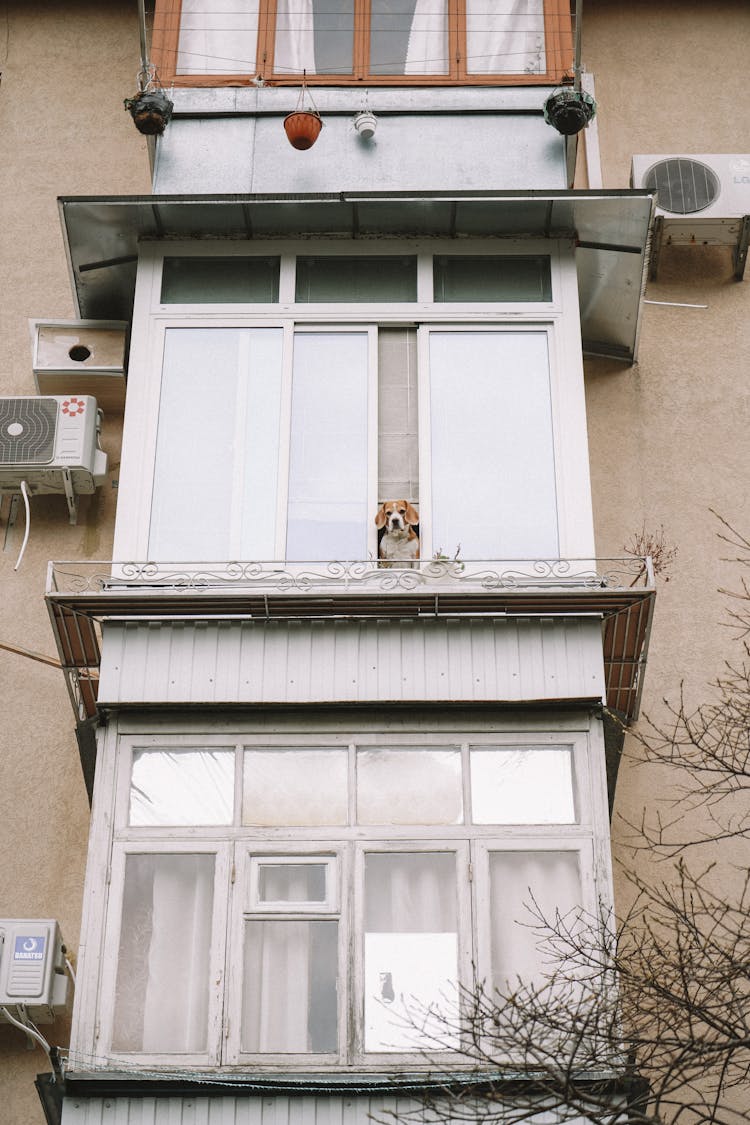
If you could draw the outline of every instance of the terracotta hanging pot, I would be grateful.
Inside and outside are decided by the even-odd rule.
[[[284,126],[289,142],[295,149],[303,151],[312,147],[319,135],[323,124],[320,116],[316,111],[300,110],[295,110],[284,119]]]
[[[139,132],[143,134],[161,136],[172,115],[174,107],[173,103],[162,90],[141,91],[133,97],[125,100],[125,107],[130,113]]]

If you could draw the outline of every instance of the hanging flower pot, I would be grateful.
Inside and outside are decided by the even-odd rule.
[[[570,88],[561,88],[552,92],[545,102],[544,109],[544,118],[547,124],[551,125],[562,135],[575,135],[588,125],[596,113],[596,102],[587,92]]]
[[[302,151],[309,149],[316,141],[322,128],[323,122],[306,84],[306,72],[303,72],[303,80],[295,110],[286,116],[283,123],[288,140],[295,149]],[[304,103],[309,102],[309,107]]]
[[[289,142],[295,149],[303,151],[309,149],[316,141],[321,131],[323,122],[319,114],[315,111],[295,110],[284,119],[284,126]]]
[[[173,103],[162,90],[158,89],[140,91],[132,98],[125,99],[124,105],[131,115],[139,132],[145,135],[161,136],[172,115],[174,107]]]

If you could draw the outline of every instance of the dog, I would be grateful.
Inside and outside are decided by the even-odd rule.
[[[415,566],[420,556],[418,535],[414,529],[419,524],[419,513],[406,499],[384,501],[375,518],[376,527],[380,530],[384,529],[384,533],[380,539],[378,551],[382,566]]]

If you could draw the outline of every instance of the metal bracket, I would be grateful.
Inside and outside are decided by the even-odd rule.
[[[745,215],[742,219],[738,237],[738,241],[733,253],[734,267],[734,275],[736,281],[743,281],[748,252],[748,248],[750,241],[750,215]]]
[[[62,477],[66,500],[68,508],[70,525],[77,525],[78,503],[73,487],[71,471],[65,468],[62,472]]]

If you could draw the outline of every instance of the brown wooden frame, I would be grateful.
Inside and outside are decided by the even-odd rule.
[[[572,26],[569,0],[544,0],[544,19],[547,71],[541,74],[468,74],[464,49],[466,31],[466,0],[448,0],[450,66],[448,75],[368,75],[367,68],[369,51],[370,11],[369,0],[354,0],[355,30],[353,48],[353,74],[344,76],[308,75],[306,81],[309,86],[454,86],[458,85],[489,86],[555,85],[572,72],[573,54]],[[262,77],[266,84],[277,86],[299,86],[303,79],[297,75],[273,75],[273,62],[276,12],[274,0],[260,0],[256,74],[175,75],[182,0],[156,0],[152,54],[162,84],[183,87],[223,87],[252,85],[256,75]]]

